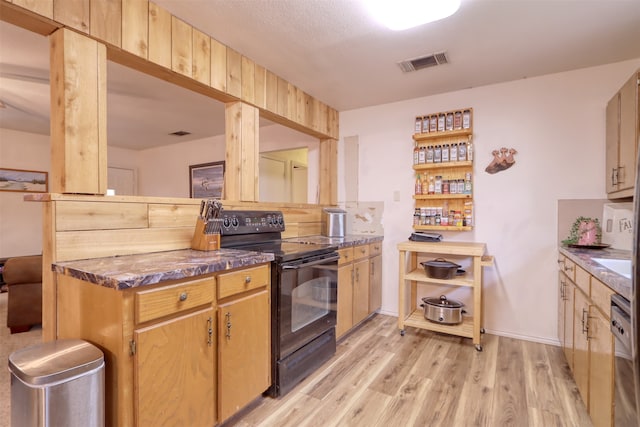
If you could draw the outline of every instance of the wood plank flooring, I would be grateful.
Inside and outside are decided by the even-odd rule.
[[[483,352],[477,352],[470,340],[408,327],[404,337],[399,334],[396,318],[377,314],[338,343],[337,355],[288,394],[278,399],[261,398],[240,414],[227,422],[225,426],[251,427],[382,426],[386,427],[425,426],[541,426],[569,426],[584,427],[592,425],[561,350],[557,347],[486,334],[483,338]]]

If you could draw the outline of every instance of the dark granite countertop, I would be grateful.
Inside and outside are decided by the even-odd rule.
[[[315,235],[311,236],[299,237],[284,239],[288,241],[300,243],[321,244],[326,244],[337,245],[339,249],[382,241],[384,240],[384,236],[376,235],[347,235],[342,238],[332,237],[328,237],[320,235]]]
[[[164,281],[188,278],[243,267],[270,262],[274,259],[273,254],[231,249],[221,249],[214,251],[199,251],[187,249],[181,250],[91,259],[55,263],[52,267],[53,271],[99,285],[120,290],[159,283]]]
[[[593,258],[618,259],[623,259],[630,260],[632,256],[631,251],[612,249],[605,249],[599,250],[595,249],[573,248],[560,246],[559,251],[592,275],[608,286],[617,293],[628,299],[631,297],[631,290],[632,280],[625,277],[607,268],[593,260]]]

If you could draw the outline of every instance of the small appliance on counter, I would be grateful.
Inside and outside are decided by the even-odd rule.
[[[324,208],[322,212],[322,235],[328,237],[336,237],[341,238],[346,236],[346,211],[338,208]]]

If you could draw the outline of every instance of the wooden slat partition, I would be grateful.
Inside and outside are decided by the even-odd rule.
[[[122,51],[108,56],[127,66],[138,69],[138,62],[123,53],[128,53],[146,60],[152,64],[166,68],[180,75],[219,90],[235,98],[254,105],[270,115],[270,119],[282,124],[321,138],[338,138],[337,111],[318,101],[320,115],[316,118],[300,112],[299,93],[301,89],[281,78],[277,90],[278,104],[270,103],[267,95],[264,105],[255,95],[256,76],[254,71],[258,65],[248,58],[244,59],[245,71],[241,54],[226,46],[226,87],[221,87],[217,67],[223,65],[211,55],[212,76],[209,82],[203,81],[201,67],[193,67],[194,41],[191,36],[198,30],[154,3],[144,0],[13,0],[0,0],[2,19],[31,30],[40,32],[47,31],[32,16],[37,15],[44,20],[50,20],[51,28],[66,26],[89,36],[106,45],[109,50]],[[201,41],[200,34],[208,37],[213,45],[212,52],[218,54],[222,44],[213,40],[210,36],[200,32],[197,42]],[[193,90],[193,86],[174,76],[173,82]],[[229,98],[222,96],[219,100],[227,102]],[[217,94],[203,91],[208,96]],[[269,76],[265,87],[269,88]]]
[[[63,261],[190,248],[191,239],[200,205],[200,199],[137,197],[118,196],[112,197],[49,194],[25,196],[25,200],[45,202],[45,216],[50,216],[52,226],[46,225],[45,237],[49,234],[56,261]],[[286,237],[320,234],[322,206],[299,204],[258,203],[222,200],[224,210],[250,209],[255,210],[280,210],[284,213],[286,228]]]
[[[29,194],[24,200],[43,202],[43,262],[43,300],[48,302],[43,305],[43,338],[46,342],[57,338],[56,321],[56,285],[50,266],[55,262],[190,248],[193,233],[200,204],[200,199],[140,197],[118,196],[111,197],[53,194]],[[260,203],[223,200],[224,209],[279,210],[283,211],[286,227],[284,238],[321,234],[321,205]]]

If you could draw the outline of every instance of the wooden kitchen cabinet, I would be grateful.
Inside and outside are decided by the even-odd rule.
[[[338,339],[364,320],[381,307],[381,252],[382,242],[375,242],[370,244],[366,244],[343,248],[338,251],[340,258],[338,262],[338,280],[336,336]]]
[[[338,277],[336,325],[336,338],[343,336],[353,325],[353,295],[354,291],[353,282],[353,247],[349,247],[338,250],[340,257],[338,261]]]
[[[568,363],[571,370],[573,370],[573,361],[574,313],[575,284],[573,283],[575,275],[575,264],[562,255],[559,256],[559,276],[558,283],[559,287],[558,320],[558,335],[560,343]]]
[[[369,268],[370,272],[369,285],[369,314],[372,314],[381,308],[382,296],[382,242],[375,242],[370,244],[370,251]]]
[[[86,340],[98,346],[105,354],[105,404],[106,426],[186,425],[211,426],[231,416],[239,409],[262,394],[271,384],[270,263],[257,266],[122,290],[91,283],[56,272],[58,338],[76,338]]]
[[[398,244],[399,256],[399,285],[398,326],[400,333],[404,336],[405,326],[410,326],[465,337],[472,338],[477,350],[481,352],[482,314],[482,268],[493,265],[493,256],[485,255],[486,247],[485,243],[469,242],[439,242],[435,243],[409,241]],[[473,316],[464,316],[461,324],[449,325],[432,322],[425,319],[423,309],[417,306],[417,286],[422,283],[435,284],[445,286],[461,286],[471,288],[473,295]],[[427,277],[423,268],[418,265],[418,254],[432,254],[437,257],[446,256],[461,256],[471,258],[471,272],[464,277],[445,280],[436,279]],[[407,284],[410,289],[407,293]]]
[[[584,402],[588,407],[589,396],[588,392],[589,386],[589,354],[588,331],[589,311],[590,305],[587,297],[579,288],[575,288],[574,315],[574,336],[573,359],[573,376]]]
[[[613,199],[632,196],[634,189],[637,153],[639,141],[640,112],[640,72],[635,72],[612,98],[608,103],[606,109],[606,188],[609,199]]]
[[[134,395],[137,424],[141,426],[164,425],[193,425],[212,426],[215,422],[215,344],[213,333],[214,309],[208,308],[157,323],[134,331],[134,341],[136,345],[134,360]]]
[[[269,293],[266,289],[255,294],[232,300],[219,306],[218,313],[219,364],[218,403],[220,420],[224,421],[266,391],[271,386],[270,322],[264,322],[270,316],[269,301]]]
[[[218,275],[218,294],[226,296],[218,301],[218,405],[219,421],[224,421],[255,399],[271,386],[271,332],[270,311],[269,266],[264,266],[220,275]]]
[[[559,259],[560,271],[559,275],[560,287],[560,296],[559,307],[564,307],[564,329],[559,328],[559,337],[581,396],[595,427],[613,426],[614,382],[614,337],[610,330],[609,321],[610,299],[613,291],[582,268],[561,254]],[[559,308],[559,315],[563,309]]]

